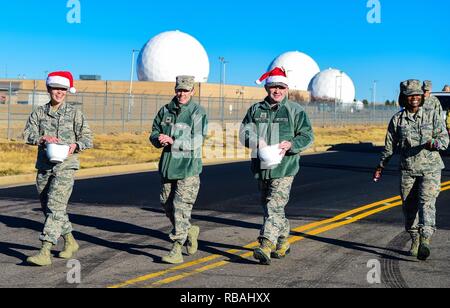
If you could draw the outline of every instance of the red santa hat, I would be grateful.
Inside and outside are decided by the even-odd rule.
[[[48,75],[46,83],[48,87],[57,88],[66,88],[70,93],[74,94],[76,93],[76,89],[74,87],[74,82],[72,74],[69,72],[64,71],[61,71],[57,72],[53,72]]]
[[[275,67],[274,69],[266,73],[259,78],[256,82],[258,84],[262,84],[263,81],[266,80],[266,85],[281,83],[287,86],[289,85],[289,81],[287,77],[286,72],[283,67]]]

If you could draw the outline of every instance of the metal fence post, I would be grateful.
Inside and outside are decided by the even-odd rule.
[[[143,128],[144,112],[144,98],[145,97],[141,96],[141,104],[140,121],[140,132],[143,132]]]
[[[97,115],[97,95],[94,94],[94,120],[97,125],[97,118],[98,120]]]
[[[322,111],[322,127],[325,127],[326,118],[325,117],[325,112],[326,104],[321,105],[324,106],[320,109],[319,110],[321,113]]]
[[[11,115],[12,117],[11,110],[11,106],[12,88],[12,82],[10,82],[9,86],[9,90],[8,107],[8,112],[7,125],[6,138],[9,139],[10,139],[11,120]]]
[[[221,118],[222,128],[224,127],[225,111],[225,97],[222,97],[221,102],[222,100],[221,107]]]
[[[208,100],[208,109],[207,113],[208,111],[208,116],[211,117],[211,98],[209,95]],[[213,120],[212,118],[211,120]]]
[[[32,98],[32,110],[34,110],[35,104],[36,87],[36,80],[34,80],[34,84]]]
[[[123,96],[122,103],[122,133],[125,133],[125,96]]]
[[[103,106],[103,110],[102,125],[102,133],[105,134],[106,132],[106,127],[105,129],[106,121],[106,112],[108,101],[108,81],[106,81],[105,98]]]

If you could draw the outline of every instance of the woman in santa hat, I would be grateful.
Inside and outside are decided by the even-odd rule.
[[[33,265],[42,266],[51,265],[51,248],[58,243],[59,237],[63,237],[65,242],[64,250],[59,253],[59,258],[70,259],[79,247],[72,234],[73,229],[67,213],[68,202],[73,190],[75,172],[81,167],[78,158],[78,153],[93,147],[93,138],[92,133],[81,110],[72,105],[66,103],[67,92],[76,93],[74,86],[73,77],[70,72],[55,72],[48,75],[46,83],[48,92],[51,99],[49,103],[34,110],[28,120],[24,132],[25,142],[30,145],[38,146],[38,153],[36,167],[38,171],[36,182],[42,208],[46,218],[44,228],[40,237],[42,248],[38,254],[28,258],[27,262]],[[68,157],[59,161],[51,157],[50,145],[59,143],[66,152],[61,154]]]

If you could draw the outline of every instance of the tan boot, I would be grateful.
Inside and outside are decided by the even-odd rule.
[[[194,255],[198,250],[198,239],[200,231],[200,229],[198,226],[194,226],[193,224],[189,230],[187,240],[187,253],[190,255]]]
[[[276,259],[281,259],[286,257],[290,252],[290,244],[288,241],[288,239],[280,239],[277,244],[276,251],[272,253],[272,255],[271,256]]]
[[[62,250],[59,254],[59,257],[63,259],[71,259],[74,253],[78,251],[79,250],[79,246],[72,234],[72,233],[66,234],[68,235],[63,236],[65,242],[63,252]]]
[[[182,251],[182,244],[178,242],[175,242],[172,248],[172,249],[166,257],[165,255],[162,259],[163,262],[171,264],[180,264],[184,262],[183,260]]]
[[[256,248],[254,251],[254,258],[260,261],[260,264],[265,265],[270,265],[271,263],[271,255],[275,250],[275,246],[271,241],[266,239],[262,239],[261,242],[260,247]]]
[[[425,261],[430,257],[431,253],[430,243],[430,239],[426,238],[425,238],[421,236],[420,239],[420,246],[419,246],[417,258],[422,261]]]
[[[27,258],[27,263],[37,266],[48,266],[52,264],[51,255],[51,250],[53,246],[53,244],[49,242],[43,242],[40,251],[37,255]]]
[[[417,234],[417,236],[412,236],[412,242],[411,247],[409,251],[409,255],[413,257],[418,257],[418,253],[420,244],[420,238]]]

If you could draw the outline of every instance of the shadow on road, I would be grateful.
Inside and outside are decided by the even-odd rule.
[[[342,144],[337,144],[332,146],[328,151],[350,152],[371,153],[381,153],[385,147],[381,146],[376,146],[372,143],[364,143],[354,144],[348,143],[344,143]]]
[[[201,221],[219,224],[226,225],[226,226],[242,228],[260,230],[261,226],[260,224],[257,224],[241,220],[237,220],[219,217],[209,216],[196,214],[192,214],[192,219],[196,220]],[[161,214],[165,214],[164,210],[149,208],[143,208],[144,212],[145,211]]]
[[[360,243],[328,238],[311,235],[299,232],[293,232],[292,235],[297,236],[331,245],[353,250],[359,251],[376,255],[381,258],[386,259],[390,259],[407,262],[414,262],[408,259],[399,258],[395,256],[385,253],[379,251],[387,251],[403,256],[408,256],[406,252],[399,250],[390,248],[380,247]]]
[[[0,242],[0,254],[19,259],[22,262],[16,265],[22,266],[24,265],[26,260],[28,256],[20,252],[19,250],[23,250],[34,251],[35,247],[17,244],[14,243]]]
[[[78,240],[98,246],[121,252],[125,252],[131,255],[141,255],[149,257],[155,262],[161,262],[161,256],[157,256],[144,251],[147,250],[158,250],[167,252],[171,244],[167,233],[160,230],[155,230],[139,226],[126,222],[91,216],[76,214],[70,214],[70,219],[73,224],[103,231],[108,233],[109,240],[78,231],[74,231],[74,235]],[[199,240],[199,250],[212,254],[221,255],[230,259],[230,262],[251,264],[253,262],[219,249],[232,250],[245,250],[244,248],[235,245]],[[0,215],[0,222],[9,228],[14,229],[27,229],[35,231],[39,234],[42,230],[44,224],[25,218],[23,218]],[[11,249],[22,249],[19,247],[26,247],[27,250],[38,250],[35,248],[18,245],[12,248],[5,245],[0,245],[0,253],[17,258],[25,262],[26,256],[19,252]],[[246,224],[241,221],[235,221],[228,219],[212,218],[211,221],[221,221],[221,223],[250,228],[259,227],[255,224]],[[137,236],[144,236],[150,239],[158,239],[167,242],[166,248],[150,244],[134,244],[143,240]],[[193,217],[197,220],[210,219],[206,216]],[[153,212],[161,212],[156,210]]]

